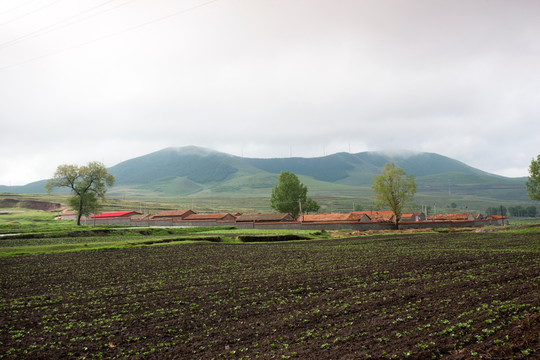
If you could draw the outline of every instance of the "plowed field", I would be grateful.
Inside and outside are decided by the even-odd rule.
[[[103,358],[248,359],[356,359],[375,358],[444,359],[479,358],[535,358],[539,355],[540,273],[540,240],[537,234],[451,234],[411,234],[396,236],[375,236],[352,239],[254,244],[187,244],[9,257],[0,259],[0,358],[53,359]]]

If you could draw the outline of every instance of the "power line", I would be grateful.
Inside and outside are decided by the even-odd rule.
[[[0,26],[3,26],[7,24],[11,23],[27,16],[35,13],[40,11],[57,3],[63,0],[57,0],[42,6],[34,10],[27,13],[14,18],[5,22],[1,23],[0,22]]]
[[[70,25],[75,24],[96,16],[106,13],[133,2],[137,0],[130,0],[124,3],[119,4],[111,8],[95,13],[84,18],[63,24],[61,24],[65,22],[70,19],[78,17],[83,14],[89,12],[98,8],[106,5],[117,0],[109,0],[100,4],[88,9],[82,11],[74,15],[65,18],[57,22],[42,28],[34,31],[15,39],[0,43],[0,49],[8,47],[27,40],[33,38],[46,34],[52,31],[60,29]]]
[[[142,28],[161,21],[177,16],[193,11],[219,1],[220,0],[211,0],[191,7],[186,9],[180,10],[164,16],[142,23],[132,26],[116,32],[112,33],[87,41],[53,52],[39,56],[15,63],[1,67],[0,66],[0,71],[19,66],[28,63],[36,61],[69,51],[78,48],[100,41],[116,36],[123,34],[127,32]]]
[[[0,16],[17,9],[26,5],[30,3],[36,1],[34,0],[30,0],[26,2],[18,5],[14,7],[8,9],[2,12],[0,12]]]

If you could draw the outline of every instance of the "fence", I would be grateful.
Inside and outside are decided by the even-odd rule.
[[[273,229],[314,230],[354,230],[358,231],[377,230],[390,230],[395,228],[394,223],[360,222],[303,222],[234,222],[212,221],[185,221],[163,220],[134,220],[127,218],[111,218],[107,219],[89,219],[84,221],[83,224],[90,225],[114,225],[137,226],[176,227],[204,227],[227,226],[233,226],[240,229]],[[432,221],[402,222],[398,225],[400,229],[452,228],[478,227],[507,225],[508,221],[504,219],[502,220],[484,220],[462,221]]]

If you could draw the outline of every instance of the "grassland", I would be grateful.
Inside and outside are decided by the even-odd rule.
[[[143,227],[135,228],[112,226],[100,226],[96,227],[86,226],[77,227],[68,225],[69,226],[45,227],[19,227],[10,230],[2,229],[5,233],[0,235],[0,258],[9,256],[47,253],[120,248],[129,248],[144,245],[156,245],[182,242],[186,243],[193,242],[219,242],[228,243],[241,242],[240,237],[258,236],[265,237],[280,237],[293,236],[299,239],[314,239],[327,238],[328,234],[305,230],[282,230],[278,231],[258,230],[239,230],[232,227],[214,227],[208,228],[204,227],[190,228],[147,228]]]
[[[254,230],[239,230],[232,227],[210,227],[184,228],[178,227],[168,228],[154,227],[150,228],[144,227],[131,228],[123,226],[77,226],[74,222],[54,220],[56,213],[24,209],[11,209],[0,211],[0,257],[18,255],[76,251],[133,247],[138,245],[161,244],[176,242],[210,241],[215,242],[241,242],[238,236],[287,236],[294,235],[300,238],[314,239],[327,238],[327,234],[306,230],[286,230],[276,231]]]

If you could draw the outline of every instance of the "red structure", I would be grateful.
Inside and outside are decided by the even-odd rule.
[[[101,213],[94,215],[93,215],[89,218],[94,219],[99,219],[118,218],[129,218],[132,216],[137,215],[141,215],[141,213],[134,211],[124,211],[122,212],[113,212]]]

